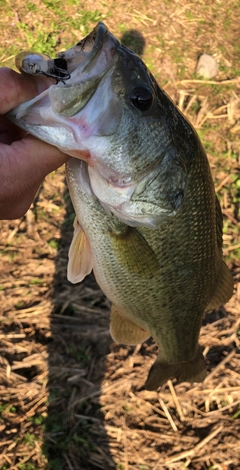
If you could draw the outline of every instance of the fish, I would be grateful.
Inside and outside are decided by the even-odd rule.
[[[179,382],[202,382],[206,376],[206,364],[199,342],[200,331],[204,314],[228,301],[233,291],[233,280],[222,255],[222,213],[215,191],[207,156],[195,130],[156,81],[140,57],[126,47],[100,21],[89,35],[72,48],[57,55],[61,65],[59,73],[59,62],[41,65],[45,57],[30,55],[37,60],[29,73],[45,71],[58,81],[41,94],[11,111],[7,116],[16,124],[37,137],[55,146],[72,157],[66,164],[67,183],[76,215],[73,238],[69,251],[68,278],[73,283],[79,283],[93,270],[97,282],[112,305],[110,315],[110,334],[116,342],[132,345],[142,343],[152,336],[159,348],[159,353],[149,372],[145,385],[147,390],[156,390],[169,380],[175,379]],[[22,54],[17,67],[26,73],[29,63],[28,53]]]

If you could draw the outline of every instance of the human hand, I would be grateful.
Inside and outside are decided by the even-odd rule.
[[[24,215],[30,206],[39,187],[46,175],[59,167],[69,159],[69,156],[62,153],[56,148],[28,134],[9,121],[5,114],[23,102],[32,98],[41,92],[49,86],[49,79],[48,82],[41,78],[33,78],[17,73],[10,69],[6,68],[0,68],[0,219],[13,219],[18,218]]]

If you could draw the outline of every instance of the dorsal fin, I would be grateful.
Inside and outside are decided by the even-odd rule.
[[[231,298],[233,291],[233,279],[231,274],[227,266],[223,260],[221,262],[221,267],[219,271],[217,284],[216,287],[214,294],[211,300],[206,309],[206,311],[210,311],[216,308],[217,308],[225,303]]]
[[[219,201],[216,195],[216,225],[217,243],[219,248],[222,252],[223,239],[222,235],[223,227],[223,217]]]

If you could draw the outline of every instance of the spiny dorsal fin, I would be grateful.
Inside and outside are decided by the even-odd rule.
[[[221,268],[218,275],[218,280],[214,294],[211,300],[206,309],[206,311],[210,311],[216,308],[217,308],[225,303],[231,298],[233,291],[233,285],[234,285],[232,276],[227,266],[223,260],[221,262]]]
[[[222,237],[223,223],[223,217],[219,201],[216,195],[216,225],[217,243],[219,248],[222,252],[223,239]]]

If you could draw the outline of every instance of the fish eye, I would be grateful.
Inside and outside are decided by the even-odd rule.
[[[144,87],[136,87],[131,91],[130,95],[130,99],[135,108],[139,109],[141,111],[147,111],[151,106],[153,100],[153,96],[151,92],[148,88]]]

